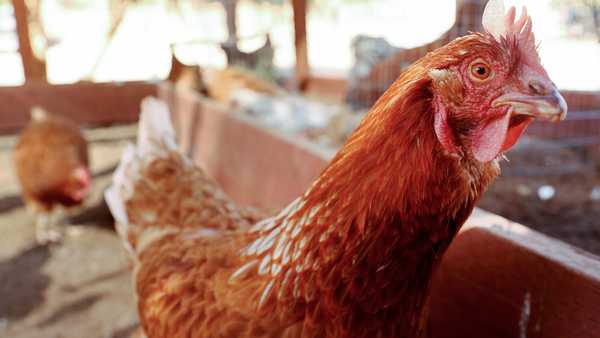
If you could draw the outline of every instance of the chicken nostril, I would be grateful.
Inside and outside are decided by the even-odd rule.
[[[532,92],[537,95],[545,95],[549,92],[548,91],[546,87],[540,83],[536,81],[532,81],[529,83],[529,87]]]

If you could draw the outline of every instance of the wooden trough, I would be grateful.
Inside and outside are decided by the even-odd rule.
[[[431,333],[434,338],[484,337],[489,338],[576,338],[600,337],[600,259],[561,242],[495,215],[477,209],[452,245],[435,277],[431,301]],[[332,154],[319,150],[308,143],[261,129],[250,120],[228,112],[223,107],[192,92],[176,91],[168,83],[159,85],[132,83],[58,86],[40,85],[35,87],[0,88],[0,131],[14,130],[22,125],[31,106],[40,105],[58,113],[63,112],[83,123],[91,124],[122,123],[135,121],[140,100],[147,95],[155,95],[169,103],[182,149],[219,181],[228,193],[241,204],[270,209],[280,208],[304,191],[324,166]]]
[[[22,86],[8,87],[0,87],[0,133],[12,132],[22,127],[29,121],[31,107],[36,106],[41,106],[49,111],[64,115],[83,125],[106,125],[114,123],[132,123],[136,121],[139,113],[139,103],[144,97],[158,94],[156,84],[145,82],[107,83],[99,83],[83,82],[74,84],[60,85],[50,85],[46,83],[29,83]]]

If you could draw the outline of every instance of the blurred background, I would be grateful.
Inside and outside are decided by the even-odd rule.
[[[295,66],[293,9],[291,2],[282,0],[144,1],[118,1],[39,0],[26,1],[31,42],[35,55],[46,62],[47,78],[50,83],[70,83],[85,79],[96,81],[157,80],[165,78],[169,72],[172,50],[184,63],[223,68],[227,63],[227,57],[220,45],[231,39],[241,51],[251,51],[263,45],[268,33],[273,49],[273,64],[279,74],[290,73]],[[354,64],[355,47],[361,36],[380,37],[379,54],[391,54],[393,48],[414,48],[433,41],[453,27],[457,18],[457,2],[452,0],[397,1],[389,0],[315,0],[310,2],[306,17],[308,53],[312,74],[346,78]],[[507,5],[527,5],[535,20],[534,30],[538,39],[542,41],[541,56],[552,77],[561,88],[575,90],[600,90],[600,79],[596,75],[600,65],[598,2],[593,0],[506,0]],[[1,85],[18,85],[25,81],[23,65],[18,54],[17,22],[13,2],[4,0],[0,4],[0,46],[3,75],[0,81]],[[478,12],[464,14],[474,16],[472,27],[462,18],[468,28],[476,27]],[[571,68],[573,64],[584,66],[579,72]]]
[[[178,89],[190,91],[224,110],[274,133],[305,143],[329,157],[340,146],[376,99],[406,67],[426,53],[470,31],[480,31],[484,1],[474,0],[291,0],[0,0],[0,276],[8,281],[0,283],[0,337],[126,337],[137,325],[126,260],[112,231],[112,220],[101,197],[125,144],[136,136],[135,122],[141,98]],[[502,164],[503,174],[478,206],[561,240],[591,254],[600,254],[600,0],[506,0],[506,5],[527,6],[532,17],[542,63],[569,103],[569,119],[558,125],[536,122]],[[35,105],[71,118],[83,126],[90,153],[93,191],[82,207],[59,217],[66,226],[66,239],[60,247],[32,246],[34,216],[25,207],[11,164],[12,150]],[[188,153],[194,154],[194,136],[183,146]]]

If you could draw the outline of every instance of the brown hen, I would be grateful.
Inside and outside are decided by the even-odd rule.
[[[566,104],[539,62],[531,29],[531,21],[525,12],[516,23],[514,7],[505,14],[502,1],[492,0],[483,18],[488,32],[462,37],[431,53],[411,66],[383,95],[310,188],[277,215],[257,222],[243,215],[206,177],[183,179],[186,171],[198,171],[177,151],[166,107],[143,107],[138,145],[127,150],[106,196],[125,243],[135,261],[135,282],[141,326],[148,338],[174,337],[389,337],[416,338],[425,335],[426,305],[432,273],[479,198],[500,172],[498,160],[514,144],[535,116],[559,121],[566,115]]]
[[[87,143],[76,124],[65,118],[47,113],[39,108],[33,108],[32,113],[32,119],[28,126],[22,131],[14,150],[14,167],[26,204],[37,214],[36,229],[36,237],[40,244],[60,239],[60,234],[56,229],[52,229],[51,214],[56,206],[69,207],[81,204],[89,192],[91,184],[91,177],[88,165]]]
[[[206,68],[202,70],[202,80],[206,88],[208,95],[215,100],[225,104],[231,104],[234,97],[234,93],[238,90],[242,89],[246,89],[256,93],[272,96],[276,96],[284,93],[284,90],[273,83],[261,78],[250,71],[237,67],[229,67],[222,69],[218,69]]]

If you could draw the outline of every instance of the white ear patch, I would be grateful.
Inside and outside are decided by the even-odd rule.
[[[431,69],[428,73],[429,76],[432,80],[437,82],[445,79],[450,75],[450,71],[445,69]]]
[[[482,19],[482,23],[485,30],[487,31],[495,37],[498,38],[506,33],[505,16],[505,6],[503,0],[490,0],[485,7]]]

